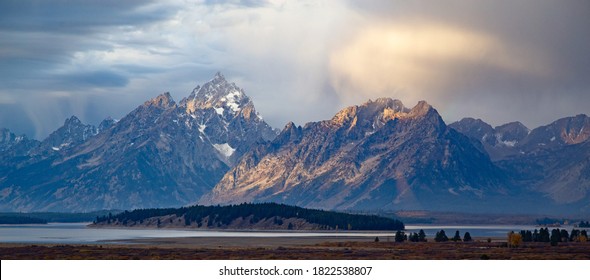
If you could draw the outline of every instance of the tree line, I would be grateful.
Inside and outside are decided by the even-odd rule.
[[[399,243],[407,241],[412,242],[428,242],[425,232],[421,229],[418,233],[414,232],[407,234],[399,229],[394,236],[394,241]],[[441,230],[436,233],[434,240],[436,242],[441,242],[452,241],[459,242],[457,241],[469,242],[473,240],[469,232],[465,232],[463,238],[461,238],[460,231],[456,231],[454,236],[450,239],[447,237],[445,231]],[[375,241],[380,241],[377,237]]]
[[[47,220],[42,219],[33,217],[23,216],[0,216],[0,224],[47,224]]]
[[[572,229],[571,233],[564,229],[560,229],[556,228],[550,231],[547,227],[544,228],[536,229],[532,232],[529,230],[522,230],[518,233],[510,232],[508,235],[508,242],[510,246],[517,247],[520,243],[525,242],[542,242],[549,243],[554,246],[561,242],[588,242],[588,235],[586,230]]]
[[[199,226],[215,227],[226,226],[238,218],[247,219],[253,224],[265,219],[272,219],[274,224],[283,225],[284,219],[295,218],[301,218],[309,223],[321,225],[321,229],[332,230],[336,229],[343,230],[404,230],[404,224],[399,220],[372,215],[349,214],[322,210],[310,209],[274,203],[245,203],[237,205],[219,206],[203,206],[199,205],[177,208],[156,208],[127,211],[114,215],[96,216],[95,224],[110,224],[116,222],[126,225],[131,222],[140,223],[147,219],[164,216],[174,215],[178,218],[183,218],[186,226],[194,225]],[[293,225],[288,225],[287,229],[293,229]]]

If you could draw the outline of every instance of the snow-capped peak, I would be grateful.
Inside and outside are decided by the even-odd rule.
[[[213,79],[201,86],[197,86],[188,97],[181,101],[181,106],[184,106],[189,114],[194,112],[199,109],[213,108],[217,114],[223,116],[229,113],[229,117],[237,115],[246,107],[251,105],[251,101],[241,88],[238,87],[233,83],[228,82],[222,74],[218,72]]]

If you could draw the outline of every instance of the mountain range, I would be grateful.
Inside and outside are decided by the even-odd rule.
[[[86,211],[104,209],[126,209],[182,206],[196,204],[233,204],[245,202],[275,202],[313,208],[353,211],[410,210],[509,213],[590,213],[590,117],[582,115],[560,119],[548,125],[530,130],[519,122],[493,127],[481,120],[469,118],[447,125],[434,107],[423,100],[410,109],[398,100],[383,98],[343,109],[331,119],[298,126],[291,122],[280,131],[271,128],[258,114],[251,99],[241,89],[218,73],[212,80],[196,88],[177,104],[167,92],[146,102],[119,120],[107,118],[96,127],[84,124],[74,115],[42,142],[15,135],[6,129],[0,130],[0,211]]]
[[[86,211],[92,209],[125,209],[178,206],[192,203],[213,187],[238,158],[256,144],[274,138],[277,134],[257,113],[251,100],[235,84],[227,82],[220,73],[201,87],[195,88],[189,96],[176,105],[169,93],[162,94],[146,102],[118,121],[105,120],[99,129],[83,124],[75,117],[68,118],[65,124],[23,156],[18,158],[9,156],[1,162],[3,174],[0,178],[0,209],[15,211]]]

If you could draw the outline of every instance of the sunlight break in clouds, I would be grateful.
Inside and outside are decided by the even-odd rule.
[[[421,99],[437,103],[445,99],[445,93],[465,87],[469,89],[471,76],[464,70],[470,67],[496,69],[500,71],[520,74],[545,75],[548,69],[538,57],[533,57],[533,51],[526,52],[518,49],[514,46],[507,46],[492,36],[463,28],[429,22],[423,22],[414,24],[384,24],[374,25],[360,31],[351,41],[332,53],[330,59],[330,79],[338,94],[350,103],[357,103],[368,98],[375,98],[383,96],[395,96],[411,106]]]
[[[177,101],[189,94],[194,87],[207,81],[218,71],[244,89],[269,124],[280,129],[290,120],[302,126],[305,122],[331,118],[342,107],[365,102],[368,98],[387,97],[400,99],[409,107],[425,99],[437,108],[447,123],[468,116],[481,118],[494,125],[519,120],[532,128],[566,116],[589,112],[590,37],[586,35],[590,22],[590,1],[524,0],[518,2],[462,0],[418,1],[369,0],[363,1],[329,0],[175,0],[165,1],[143,0],[74,0],[68,1],[2,0],[0,6],[0,126],[41,140],[61,125],[65,119],[75,114],[85,123],[97,124],[105,117],[121,118],[143,102],[168,90]]]

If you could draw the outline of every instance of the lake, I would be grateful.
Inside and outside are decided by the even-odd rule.
[[[229,231],[170,229],[135,229],[123,228],[119,229],[105,228],[86,228],[87,223],[50,223],[43,225],[0,225],[0,243],[44,243],[77,244],[120,243],[130,239],[157,238],[186,237],[330,237],[377,236],[381,237],[394,236],[396,232],[311,232],[275,231]],[[532,225],[455,225],[451,226],[441,225],[406,225],[406,232],[417,232],[422,228],[425,232],[428,239],[432,240],[436,232],[443,229],[450,239],[458,229],[463,237],[463,233],[468,230],[473,238],[482,237],[505,237],[509,231],[532,230],[540,227]],[[562,227],[570,232],[573,226]]]

